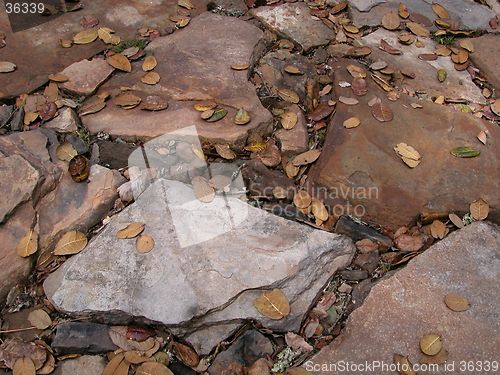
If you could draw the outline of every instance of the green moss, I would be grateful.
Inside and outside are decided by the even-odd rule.
[[[128,40],[120,42],[120,43],[112,48],[112,52],[113,51],[117,53],[120,53],[129,48],[136,47],[140,49],[144,49],[145,48],[147,44],[146,40],[142,39],[135,39],[133,40]]]

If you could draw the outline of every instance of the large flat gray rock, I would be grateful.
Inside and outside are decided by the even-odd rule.
[[[160,179],[154,183],[130,206],[116,216],[82,253],[70,259],[44,282],[45,293],[57,309],[72,314],[90,313],[98,317],[122,319],[128,316],[138,316],[170,326],[179,334],[186,334],[203,327],[237,322],[247,319],[258,319],[266,326],[278,329],[298,329],[301,319],[316,295],[336,270],[349,264],[354,253],[352,241],[346,237],[314,229],[273,215],[249,205],[235,197],[219,195],[210,203],[203,203],[194,198],[192,188],[180,182]],[[281,288],[291,303],[291,314],[283,320],[272,321],[259,314],[253,304],[263,289]],[[154,238],[156,246],[149,254],[139,254],[135,248],[135,240],[117,240],[116,232],[131,222],[145,222],[145,232]]]
[[[426,334],[436,334],[442,337],[443,347],[448,353],[447,365],[454,364],[454,371],[449,367],[447,372],[442,364],[434,374],[458,373],[469,374],[485,374],[479,367],[460,370],[461,361],[481,361],[498,361],[500,342],[500,297],[496,287],[500,274],[500,231],[498,226],[484,222],[477,222],[450,235],[424,252],[391,277],[378,283],[371,291],[363,305],[352,313],[342,334],[303,366],[314,374],[328,373],[325,366],[343,361],[354,364],[378,362],[392,365],[394,353],[407,356],[413,365],[422,363],[422,354],[419,348],[419,340]],[[468,299],[471,305],[467,311],[454,312],[445,305],[444,298],[448,293],[456,293]],[[376,367],[372,373],[381,374],[395,374]],[[345,371],[344,374],[359,374],[359,372]]]

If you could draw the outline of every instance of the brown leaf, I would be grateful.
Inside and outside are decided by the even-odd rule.
[[[310,344],[307,343],[303,337],[292,332],[288,332],[285,336],[285,338],[286,344],[294,350],[301,350],[304,352],[310,352],[314,349],[313,348]]]
[[[141,103],[141,107],[140,105],[141,110],[154,111],[159,111],[164,110],[168,108],[168,101],[163,98],[159,96],[155,95],[148,95]]]
[[[107,58],[106,60],[108,64],[117,69],[123,71],[127,72],[131,72],[132,71],[132,67],[128,58],[121,54],[117,53]]]
[[[407,19],[410,15],[410,14],[405,4],[404,3],[400,3],[399,5],[398,12],[399,16],[404,19]]]
[[[236,154],[231,149],[229,145],[227,144],[216,144],[215,147],[216,151],[219,155],[225,159],[230,160],[232,160],[236,158]]]
[[[351,84],[351,88],[353,92],[356,96],[363,96],[367,94],[368,90],[368,86],[366,80],[362,78],[354,78]]]
[[[348,105],[355,105],[359,103],[359,101],[355,98],[340,96],[338,100],[342,103]]]
[[[351,117],[343,122],[343,126],[348,129],[353,128],[354,128],[360,125],[360,120],[356,117]]]
[[[133,222],[121,229],[116,233],[116,237],[119,239],[128,239],[137,237],[139,234],[143,232],[145,225],[144,223],[134,222]]]
[[[183,363],[192,368],[195,368],[198,364],[200,360],[198,355],[193,349],[186,345],[182,344],[178,342],[173,342],[173,352]]]
[[[38,309],[30,312],[27,318],[31,325],[37,328],[42,330],[46,329],[52,325],[52,321],[50,317],[47,313],[47,312],[42,309]]]
[[[251,120],[250,114],[244,109],[243,108],[239,108],[235,115],[234,122],[237,125],[243,125],[248,124]]]
[[[16,64],[10,62],[4,61],[0,61],[0,73],[9,73],[15,71],[17,67]]]
[[[448,228],[446,226],[442,221],[438,220],[434,220],[430,227],[431,234],[434,238],[439,239],[443,239],[449,232]]]
[[[444,19],[449,19],[449,15],[446,9],[441,5],[437,3],[433,3],[432,8],[433,10],[439,18]]]
[[[148,253],[154,248],[155,244],[155,243],[154,239],[150,236],[145,234],[141,234],[138,238],[137,236],[136,244],[136,248],[138,252],[143,254]]]
[[[124,370],[122,370],[123,366],[122,363],[124,363],[124,353],[120,353],[116,355],[109,361],[102,374],[103,375],[123,375],[119,372]]]
[[[460,217],[453,213],[449,214],[449,216],[450,221],[456,226],[456,227],[460,229],[464,227],[464,225],[462,220]]]
[[[394,11],[390,11],[383,16],[382,21],[382,26],[388,30],[394,30],[400,27],[400,19],[398,13]]]
[[[424,243],[424,239],[420,235],[413,236],[406,234],[402,234],[401,236],[397,237],[394,241],[395,246],[402,251],[407,252],[415,252],[419,250],[423,247]]]
[[[406,25],[411,32],[418,36],[423,37],[428,37],[430,34],[429,30],[428,30],[420,24],[413,22],[408,22]]]
[[[17,248],[16,246],[16,251],[18,255],[24,258],[29,256],[35,253],[38,249],[38,233],[31,228],[21,239],[18,243]]]
[[[90,98],[80,107],[79,112],[80,116],[88,115],[91,114],[99,112],[101,110],[106,107],[106,105],[105,100],[97,96],[94,96]]]
[[[283,128],[289,130],[294,128],[298,121],[298,118],[296,113],[292,111],[285,111],[281,116],[281,121],[280,121]]]
[[[393,358],[393,362],[397,365],[398,365],[399,371],[398,371],[400,375],[416,375],[416,374],[413,369],[413,366],[406,356],[403,356],[399,354],[394,354]]]
[[[328,105],[328,103],[320,103],[308,116],[311,120],[316,121],[316,122],[326,118],[327,117],[335,110],[335,107],[333,106]]]
[[[115,97],[115,104],[125,109],[131,109],[135,107],[140,104],[141,100],[141,98],[131,93],[125,92]]]
[[[73,43],[76,44],[88,44],[96,40],[98,36],[97,29],[93,28],[91,29],[87,29],[80,32],[76,34],[73,38]]]
[[[71,159],[68,166],[68,170],[72,178],[76,182],[83,182],[88,178],[89,174],[89,161],[85,156],[81,155],[77,155]]]
[[[477,136],[478,139],[481,143],[486,144],[487,139],[487,135],[485,131],[480,131]]]
[[[285,172],[288,178],[293,178],[297,175],[299,171],[299,167],[294,165],[290,162],[286,164],[285,168]]]
[[[71,255],[76,254],[83,250],[86,246],[88,241],[86,235],[78,231],[69,231],[64,234],[58,242],[56,246],[54,251],[54,255],[60,255],[58,256],[67,255]]]
[[[136,370],[135,375],[174,375],[164,364],[156,362],[145,362]]]
[[[279,320],[289,315],[290,311],[289,301],[283,292],[279,289],[274,289],[268,292],[263,292],[259,298],[255,302],[255,306],[258,311],[263,315],[271,319],[275,320]]]
[[[127,326],[111,326],[108,331],[109,336],[114,344],[125,351],[131,351],[135,350],[143,352],[146,352],[150,350],[155,347],[156,340],[152,336],[143,341],[137,341],[131,340],[127,338],[128,328]]]
[[[417,150],[416,150],[411,146],[410,146],[405,143],[398,143],[395,148],[394,146],[394,151],[398,154],[405,164],[407,164],[409,167],[414,168],[420,163],[421,157]]]
[[[306,165],[312,163],[318,159],[321,154],[321,150],[317,149],[313,149],[315,150],[310,150],[300,154],[296,156],[292,159],[292,164],[295,166],[299,166]]]
[[[460,39],[459,44],[460,46],[469,52],[472,53],[474,52],[474,46],[471,40],[469,39]]]
[[[300,190],[295,192],[293,200],[294,205],[298,208],[302,209],[306,208],[310,206],[312,202],[312,199],[308,192],[304,190]]]
[[[141,82],[142,82],[149,85],[153,85],[157,84],[160,80],[161,78],[160,76],[157,72],[151,71],[142,76],[141,78]]]
[[[355,243],[356,248],[362,253],[367,253],[378,250],[379,248],[379,244],[369,239],[365,238],[365,239],[360,240]]]
[[[453,311],[458,312],[462,312],[468,310],[470,307],[470,302],[464,297],[458,294],[452,293],[450,293],[445,296],[444,301],[447,307]]]
[[[142,70],[146,72],[153,70],[157,65],[157,61],[155,57],[152,55],[150,55],[145,58],[143,63],[142,66]]]
[[[36,369],[41,368],[45,362],[47,357],[47,353],[46,350],[32,343],[25,342],[18,338],[14,338],[12,339],[6,339],[0,346],[1,362],[8,368],[13,368],[16,361],[24,357],[29,358],[33,361]]]
[[[366,70],[361,67],[358,66],[353,64],[349,64],[346,68],[350,74],[353,78],[366,78],[367,74]]]
[[[15,375],[35,375],[36,373],[35,365],[31,359],[27,357],[22,357],[24,358],[19,358],[15,363],[12,369],[13,370],[12,374]]]
[[[144,352],[138,351],[128,351],[124,353],[124,359],[128,362],[132,364],[140,364],[145,362],[152,361],[151,357],[145,356]]]
[[[192,0],[178,0],[177,4],[181,7],[185,8],[186,9],[191,10],[195,8],[191,1]]]
[[[68,77],[65,75],[61,73],[57,73],[59,74],[51,74],[48,76],[49,80],[50,80],[54,82],[58,82],[60,83],[68,81]]]
[[[469,208],[472,216],[475,220],[485,220],[487,217],[489,213],[489,204],[485,201],[482,199],[478,199],[471,203]]]
[[[48,354],[47,359],[43,366],[37,371],[37,374],[42,375],[47,375],[52,373],[55,369],[55,359],[53,355],[49,353]]]
[[[384,104],[380,103],[377,103],[372,106],[371,111],[374,118],[381,122],[387,122],[392,120],[393,118],[393,113],[390,107]]]
[[[195,197],[200,201],[204,203],[209,203],[213,201],[215,197],[215,191],[213,187],[209,183],[207,179],[201,176],[195,176],[191,181],[192,186]]]
[[[249,64],[247,63],[236,63],[231,65],[231,69],[239,71],[240,70],[247,70],[249,68]]]
[[[491,111],[492,111],[495,115],[500,116],[500,99],[496,99],[490,106]]]
[[[469,57],[469,55],[467,51],[463,49],[461,49],[457,52],[459,53],[452,53],[451,57],[452,61],[456,64],[462,64],[466,63]]]
[[[328,210],[327,209],[323,203],[319,200],[315,198],[312,198],[311,209],[312,209],[312,213],[315,217],[316,218],[322,221],[324,221],[328,220],[329,216]]]
[[[422,337],[419,344],[420,344],[420,348],[421,350],[424,354],[433,356],[439,353],[442,347],[442,340],[440,336],[438,335],[433,334],[429,334]]]
[[[125,336],[127,339],[141,342],[146,340],[151,337],[155,334],[154,330],[142,327],[127,326],[127,330]]]
[[[300,99],[298,95],[295,91],[288,89],[282,88],[284,89],[278,89],[277,92],[278,94],[284,101],[289,102],[295,104],[299,103]]]
[[[295,75],[302,75],[303,73],[298,67],[291,65],[287,65],[284,67],[284,71],[290,74]]]
[[[379,49],[380,49],[390,54],[394,55],[398,55],[402,54],[401,50],[394,47],[388,43],[385,39],[381,39],[379,45]]]
[[[251,154],[251,158],[260,160],[263,164],[269,167],[275,167],[280,164],[281,160],[281,153],[275,143],[274,139],[269,139],[265,144],[265,150]]]

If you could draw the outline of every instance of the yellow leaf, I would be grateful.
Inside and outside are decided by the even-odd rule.
[[[475,220],[485,220],[487,217],[489,213],[489,205],[487,202],[482,199],[477,199],[479,200],[476,200],[470,204],[470,212],[472,216]]]
[[[300,99],[298,95],[295,91],[288,89],[278,89],[277,91],[280,97],[284,100],[291,103],[296,104],[298,103]]]
[[[31,359],[27,357],[23,357],[16,360],[12,369],[13,371],[13,375],[35,375],[36,373],[35,365]]]
[[[312,199],[308,192],[304,190],[300,190],[295,193],[293,200],[293,202],[296,207],[301,209],[306,208],[310,206],[312,202]]]
[[[456,312],[462,312],[468,310],[470,307],[470,302],[464,297],[458,294],[452,293],[450,293],[445,296],[444,301],[447,307]]]
[[[296,156],[292,159],[292,164],[296,166],[300,166],[309,164],[317,160],[321,154],[321,150],[317,149],[313,149],[315,150],[310,150],[300,154]]]
[[[142,68],[145,72],[153,70],[157,65],[157,61],[155,57],[151,55],[146,57],[142,65]]]
[[[76,150],[72,144],[68,142],[65,142],[61,144],[56,148],[56,155],[59,160],[65,161],[69,161],[75,157],[78,154]]]
[[[132,68],[132,67],[128,58],[121,54],[117,53],[107,58],[106,60],[108,64],[117,69],[127,72],[131,72]]]
[[[429,334],[424,336],[423,336],[420,341],[420,348],[423,353],[427,355],[435,355],[439,353],[442,347],[442,340],[440,336],[438,335],[433,334]]]
[[[139,253],[147,253],[151,251],[154,247],[155,246],[155,242],[153,238],[152,237],[148,235],[142,234],[137,238],[136,243],[136,247]]]
[[[133,222],[121,229],[116,233],[117,238],[122,239],[127,239],[134,238],[144,231],[145,223]]]
[[[289,301],[282,291],[279,289],[274,289],[269,292],[263,292],[259,298],[255,302],[255,306],[258,311],[263,315],[271,319],[275,320],[279,320],[289,315],[290,311]]]
[[[141,78],[141,81],[146,84],[153,85],[157,84],[160,80],[161,78],[159,74],[155,72],[151,71],[147,73]]]
[[[98,36],[98,32],[97,29],[92,28],[94,29],[90,29],[84,30],[76,34],[73,38],[73,43],[76,44],[88,44],[96,40]]]
[[[38,249],[38,233],[31,228],[21,239],[16,247],[16,251],[19,256],[23,257],[27,257],[35,253]]]
[[[281,116],[281,124],[283,128],[289,130],[294,128],[298,121],[298,117],[296,113],[291,111],[285,111]]]
[[[87,240],[86,235],[78,231],[69,231],[64,234],[57,244],[54,251],[54,255],[72,255],[78,253],[85,248],[87,244]]]
[[[50,317],[47,313],[47,312],[42,309],[38,309],[29,313],[28,317],[28,321],[32,324],[31,325],[37,328],[42,330],[46,329],[52,325],[52,321]]]

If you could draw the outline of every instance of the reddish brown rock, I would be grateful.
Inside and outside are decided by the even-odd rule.
[[[301,109],[296,105],[291,105],[288,109],[297,115],[298,120],[295,126],[291,129],[280,128],[275,134],[280,143],[280,148],[283,154],[291,155],[295,155],[306,151],[308,147],[308,141],[309,141],[305,118]]]
[[[66,76],[69,80],[62,84],[62,88],[73,94],[86,96],[91,94],[111,75],[114,70],[103,58],[95,58],[91,60],[84,60],[74,63],[65,69],[60,73]]]
[[[413,109],[410,105],[413,100],[403,95],[397,102],[391,102],[385,99],[385,93],[368,79],[369,94],[358,98],[359,104],[352,106],[338,103],[336,113],[330,123],[323,151],[318,161],[309,174],[309,180],[329,189],[328,199],[335,213],[348,213],[395,229],[408,223],[424,210],[451,211],[467,211],[471,202],[481,197],[489,203],[491,208],[490,219],[498,218],[499,205],[498,182],[490,177],[498,175],[499,151],[497,141],[500,132],[497,127],[476,118],[472,115],[455,111],[450,107],[422,101],[423,109]],[[401,141],[413,147],[421,154],[421,164],[412,169],[405,165],[393,149]],[[377,94],[383,103],[389,106],[394,114],[392,121],[381,123],[374,118],[367,103]],[[338,82],[352,80],[345,67],[349,62],[341,61],[334,67],[336,74],[336,95],[353,96],[351,88],[340,88]],[[469,145],[481,151],[480,157],[465,159],[452,156],[450,152],[453,148]],[[344,129],[343,122],[354,115],[361,120],[361,125],[352,129]],[[476,140],[477,133],[486,129],[491,133],[486,146]]]
[[[132,0],[109,0],[107,1],[88,1],[83,8],[75,12],[67,12],[49,22],[45,22],[34,28],[16,32],[12,32],[6,12],[0,12],[0,30],[6,34],[6,45],[2,50],[2,61],[10,61],[17,65],[16,71],[8,74],[0,74],[0,98],[4,98],[16,96],[24,92],[30,92],[47,82],[49,75],[60,71],[75,62],[91,57],[105,49],[106,45],[99,40],[86,45],[75,45],[68,49],[60,47],[60,39],[70,39],[83,29],[79,22],[83,16],[96,16],[99,21],[98,27],[108,27],[114,30],[124,40],[137,38],[137,30],[142,27],[152,27],[162,30],[175,24],[169,20],[169,15],[176,15],[178,10],[177,0],[157,0],[150,2],[146,5]],[[208,1],[202,0],[192,0],[195,7],[191,12],[193,16],[205,10]],[[45,16],[37,16],[42,22],[46,20]]]
[[[500,307],[500,300],[496,289],[492,287],[500,276],[499,262],[500,258],[500,232],[497,226],[483,222],[477,222],[449,235],[446,239],[434,245],[409,263],[407,267],[375,285],[362,305],[349,316],[344,330],[339,337],[304,364],[305,368],[316,374],[337,373],[330,365],[339,364],[341,360],[352,364],[379,363],[392,364],[394,354],[406,355],[412,364],[422,364],[423,356],[419,348],[419,341],[425,334],[436,334],[442,337],[443,347],[448,353],[447,364],[454,363],[454,371],[441,364],[435,374],[456,373],[478,374],[483,372],[476,367],[474,371],[459,371],[460,361],[493,361],[497,359],[500,345],[500,326],[497,313]],[[470,308],[463,312],[454,312],[445,305],[444,298],[449,293],[459,294],[470,302]],[[377,374],[393,374],[397,372],[378,367],[367,372]],[[344,374],[360,374],[359,369],[355,371],[351,369]]]
[[[146,113],[138,108],[127,110],[116,107],[114,97],[108,103],[107,108],[95,114],[82,117],[83,124],[93,133],[103,131],[114,137],[120,137],[124,139],[148,139],[195,125],[200,139],[216,143],[228,143],[240,146],[244,145],[248,131],[253,130],[266,133],[270,128],[272,116],[261,104],[255,92],[255,87],[247,80],[247,71],[237,71],[230,68],[234,63],[249,63],[255,46],[263,36],[262,31],[250,24],[239,19],[217,15],[213,13],[204,13],[191,21],[188,27],[171,35],[155,39],[148,47],[155,55],[159,65],[154,69],[161,77],[160,82],[153,86],[141,83],[140,78],[145,73],[140,70],[141,62],[137,63],[132,74],[117,74],[100,89],[110,91],[115,97],[119,92],[119,88],[124,86],[131,87],[134,94],[144,98],[149,95],[158,95],[169,101],[169,108],[162,111]],[[192,108],[197,101],[213,100],[228,111],[227,116],[216,122],[207,122],[201,119],[200,113]],[[234,125],[234,118],[238,108],[244,108],[250,113],[251,121],[246,125]]]
[[[60,133],[69,133],[76,132],[78,128],[77,129],[79,119],[74,110],[68,107],[63,107],[65,108],[60,109],[57,116],[53,119],[42,126],[48,129],[52,129]]]
[[[497,90],[500,89],[500,67],[498,63],[500,60],[500,51],[498,47],[500,36],[496,34],[487,34],[480,37],[470,39],[474,46],[474,52],[470,54],[470,58],[475,66],[480,69],[482,74],[484,75],[488,82],[492,84]]]

